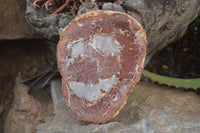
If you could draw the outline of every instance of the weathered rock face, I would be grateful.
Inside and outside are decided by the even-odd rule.
[[[62,93],[60,87],[53,87],[53,90],[58,93],[52,93],[53,97],[56,97],[60,100],[55,103],[56,111],[55,109],[56,116],[53,121],[48,122],[37,126],[37,133],[70,133],[74,132],[83,133],[118,133],[125,132],[129,133],[136,132],[146,132],[150,133],[159,132],[180,132],[184,133],[193,132],[200,132],[200,122],[199,124],[200,116],[200,97],[194,92],[185,92],[181,90],[174,89],[167,87],[163,87],[153,84],[148,83],[140,82],[135,87],[133,91],[129,96],[128,102],[120,112],[119,115],[105,124],[96,124],[88,123],[80,121],[74,116],[70,110],[65,104],[64,98]],[[56,82],[59,86],[61,86],[61,82]],[[58,96],[59,90],[60,92]]]
[[[145,64],[148,62],[155,52],[164,47],[171,42],[176,40],[183,36],[188,26],[200,13],[200,1],[198,0],[168,0],[169,1],[163,0],[122,0],[122,5],[117,6],[113,4],[109,5],[107,9],[121,11],[126,11],[126,13],[137,19],[141,24],[147,32],[147,40],[148,44],[147,49],[147,54]],[[26,18],[29,22],[37,31],[42,33],[49,39],[54,41],[59,40],[59,30],[69,24],[70,20],[75,19],[63,13],[61,14],[57,14],[53,16],[49,17],[48,14],[42,13],[42,10],[35,10],[30,4],[33,0],[27,0]]]
[[[0,0],[0,35],[0,39],[25,39],[34,38],[38,38],[40,37],[37,32],[35,32],[32,28],[26,21],[24,17],[25,10],[26,6],[26,1],[24,0]]]
[[[66,102],[71,109],[77,116],[79,119],[96,123],[104,123],[118,114],[119,110],[123,107],[126,102],[128,95],[132,90],[134,85],[139,81],[142,72],[146,50],[146,35],[144,30],[138,22],[130,16],[124,13],[109,11],[100,11],[100,10],[83,14],[71,21],[69,25],[62,31],[60,40],[57,49],[57,57],[58,67],[62,77],[62,87],[66,100]]]
[[[14,100],[13,105],[8,114],[4,127],[4,132],[7,133],[30,133],[35,132],[35,126],[45,121],[51,120],[53,117],[53,108],[52,103],[45,103],[34,98],[34,97],[27,94],[28,89],[28,86],[19,83],[21,79],[19,75],[18,78],[17,77],[16,82],[14,90]]]
[[[147,40],[148,44],[147,51],[147,57],[145,62],[147,63],[154,54],[155,53],[167,45],[171,42],[181,38],[184,34],[189,24],[199,15],[200,15],[200,1],[198,0],[187,0],[189,1],[181,0],[129,0],[125,0],[122,5],[126,10],[127,8],[127,13],[137,19],[144,27],[147,33]]]

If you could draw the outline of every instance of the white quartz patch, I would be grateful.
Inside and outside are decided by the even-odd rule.
[[[69,87],[71,90],[72,88],[73,93],[78,97],[82,99],[85,99],[90,102],[94,102],[99,99],[103,97],[105,94],[110,92],[110,91],[113,87],[117,81],[118,80],[114,74],[111,78],[99,80],[99,83],[95,84],[86,84],[82,82],[74,82],[68,81]],[[102,93],[101,91],[102,90],[106,93]]]
[[[73,58],[77,58],[75,57],[82,56],[80,57],[84,56],[84,46],[83,42],[79,41],[81,42],[78,42],[72,45],[72,49],[71,56]]]
[[[103,52],[114,53],[119,53],[120,51],[121,46],[120,46],[118,41],[111,35],[107,35],[95,34],[93,37],[93,43],[91,44],[94,48]]]

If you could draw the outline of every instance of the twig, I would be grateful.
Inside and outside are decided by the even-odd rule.
[[[71,0],[67,0],[65,3],[65,4],[62,5],[62,6],[52,13],[49,15],[51,16],[60,12],[67,6],[70,1]]]

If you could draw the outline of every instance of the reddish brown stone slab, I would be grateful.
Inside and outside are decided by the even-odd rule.
[[[125,105],[128,95],[132,90],[134,86],[139,80],[142,72],[146,49],[146,34],[141,25],[133,18],[124,13],[109,11],[94,11],[81,15],[72,21],[62,32],[57,48],[57,55],[58,67],[62,77],[62,89],[65,96],[66,102],[69,107],[77,117],[81,120],[97,123],[104,123],[118,114],[121,108]]]

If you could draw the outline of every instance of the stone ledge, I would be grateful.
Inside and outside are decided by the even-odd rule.
[[[57,88],[62,82],[58,80],[56,81],[52,81],[51,86],[52,95],[54,103],[55,111],[56,114],[53,120],[37,126],[37,133],[70,133],[74,132],[79,133],[107,133],[130,132],[181,132],[185,133],[190,132],[196,132],[200,131],[200,97],[194,92],[184,92],[184,91],[167,87],[163,87],[153,84],[142,82],[138,83],[131,94],[129,96],[127,103],[124,107],[120,112],[118,116],[108,122],[104,124],[96,124],[80,121],[73,114],[66,105],[63,96],[60,92],[61,92],[61,88]]]

